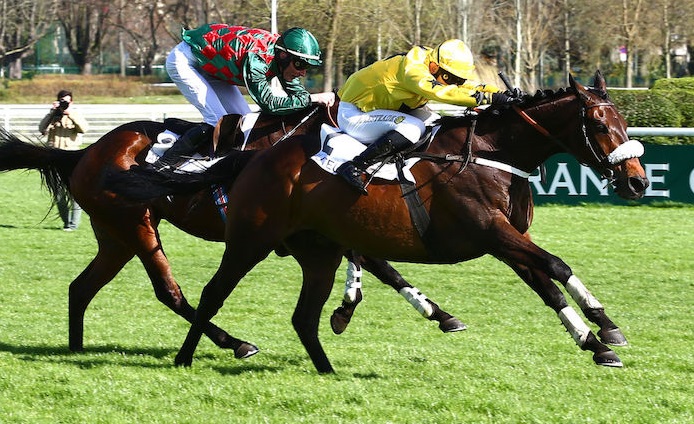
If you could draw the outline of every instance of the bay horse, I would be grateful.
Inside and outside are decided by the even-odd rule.
[[[129,201],[103,187],[106,174],[115,170],[125,170],[134,165],[142,165],[148,151],[159,134],[167,128],[182,134],[190,123],[170,119],[165,123],[150,121],[135,121],[117,127],[83,150],[66,151],[24,141],[0,127],[0,170],[35,169],[40,171],[44,182],[51,193],[67,189],[89,216],[98,246],[97,254],[69,286],[69,350],[81,352],[84,348],[84,320],[87,307],[100,290],[135,256],[141,261],[151,282],[157,299],[177,314],[192,323],[196,311],[188,302],[173,275],[159,236],[158,226],[163,218],[189,234],[211,241],[224,241],[224,220],[209,188],[187,195],[179,195],[156,199],[146,203]],[[241,133],[237,131],[239,116],[226,116],[214,131],[219,154],[243,147],[250,150],[267,148],[290,132],[301,133],[315,128],[327,120],[327,113],[304,110],[282,117],[263,115],[259,117],[245,144]],[[347,252],[349,258],[398,291],[413,287],[385,261]],[[426,318],[437,321],[443,333],[464,330],[466,325],[424,296],[420,304],[410,303],[419,308],[426,307]],[[333,329],[338,334],[344,331],[362,295],[360,287],[353,287],[350,300],[346,298],[334,314]],[[256,352],[240,350],[241,343],[212,323],[207,323],[202,330],[218,347],[233,348],[239,357],[246,357]],[[278,254],[284,254],[282,249],[278,246]]]
[[[432,142],[411,170],[430,223],[420,237],[397,182],[374,179],[365,197],[342,180],[320,168],[311,158],[320,147],[316,135],[299,136],[255,154],[236,178],[229,195],[235,200],[228,210],[225,250],[219,268],[203,290],[196,316],[174,361],[178,365],[190,366],[202,332],[244,275],[280,244],[286,246],[302,268],[303,284],[292,319],[294,328],[319,374],[334,371],[318,337],[319,317],[333,285],[334,275],[345,249],[354,249],[365,254],[397,261],[436,264],[452,264],[489,254],[508,265],[552,309],[581,349],[591,351],[596,365],[623,367],[620,357],[605,344],[624,345],[627,339],[605,312],[603,305],[593,296],[565,262],[533,243],[528,232],[534,211],[528,176],[551,155],[565,151],[600,174],[623,199],[639,199],[649,184],[639,158],[644,146],[626,136],[627,124],[607,95],[605,80],[597,70],[593,87],[585,87],[570,77],[570,86],[561,90],[540,92],[512,108],[489,108],[473,118],[444,118]],[[196,177],[179,178],[171,174],[167,187],[153,185],[151,195],[186,191],[197,184],[219,180],[239,157],[231,154],[215,167]],[[596,336],[568,302],[555,280],[561,283],[589,320],[600,328]],[[126,196],[144,194],[128,192],[115,174],[107,184]]]

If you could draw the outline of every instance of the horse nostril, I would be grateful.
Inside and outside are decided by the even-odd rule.
[[[643,193],[647,189],[650,184],[648,179],[638,176],[636,177],[629,177],[629,185],[631,189],[634,193]]]

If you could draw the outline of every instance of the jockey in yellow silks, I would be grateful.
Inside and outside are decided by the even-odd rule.
[[[409,52],[377,62],[352,74],[338,93],[340,100],[337,123],[342,131],[367,145],[366,149],[351,161],[340,166],[336,172],[363,193],[367,193],[360,176],[369,166],[379,161],[387,154],[399,151],[418,141],[425,131],[425,121],[434,121],[438,116],[425,106],[431,100],[460,106],[471,107],[487,104],[508,104],[515,100],[512,95],[491,84],[484,84],[473,81],[475,68],[471,51],[461,40],[454,39],[443,42],[433,49],[419,46],[413,47]]]

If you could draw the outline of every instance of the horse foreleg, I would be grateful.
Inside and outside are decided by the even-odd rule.
[[[74,351],[80,351],[84,349],[83,343],[84,331],[84,317],[86,309],[92,300],[101,289],[112,280],[115,276],[134,255],[130,253],[126,253],[121,249],[111,249],[101,244],[95,258],[69,286],[69,350]]]
[[[596,364],[621,368],[622,364],[615,353],[597,339],[589,328],[578,315],[572,307],[568,305],[566,299],[561,291],[547,274],[537,269],[533,269],[517,264],[508,263],[514,270],[543,300],[545,304],[554,310],[578,346],[583,350],[589,350],[595,353],[593,357]]]
[[[541,249],[531,241],[528,234],[521,234],[505,220],[498,220],[495,224],[496,231],[489,239],[496,239],[499,243],[493,252],[494,256],[505,262],[542,298],[546,305],[552,308],[557,314],[560,320],[581,350],[588,350],[593,352],[593,359],[596,364],[606,366],[621,367],[622,363],[618,356],[604,344],[599,341],[585,323],[567,302],[562,292],[551,279],[559,281],[565,285],[573,274],[569,266],[559,258]]]
[[[434,302],[416,288],[409,284],[398,271],[393,268],[387,261],[359,255],[355,254],[355,259],[359,260],[364,268],[384,283],[390,286],[400,294],[424,317],[430,320],[439,322],[439,329],[445,333],[461,331],[467,328],[465,324],[457,318],[443,310]]]
[[[586,317],[592,322],[600,327],[598,335],[603,343],[618,346],[623,346],[628,343],[624,335],[614,322],[605,314],[603,305],[591,294],[579,279],[575,275],[571,275],[564,285],[567,291],[578,305]]]
[[[592,322],[600,327],[598,335],[602,342],[608,344],[618,346],[622,346],[627,344],[626,339],[621,331],[604,312],[604,308],[600,303],[585,287],[576,276],[572,275],[568,280],[565,286],[567,291],[578,305],[586,317]],[[526,281],[537,293],[542,296],[548,290],[536,289],[531,282],[538,281],[550,281],[551,287],[555,287],[548,276],[544,273],[537,269],[533,269],[533,276]],[[546,300],[546,304],[550,305]]]

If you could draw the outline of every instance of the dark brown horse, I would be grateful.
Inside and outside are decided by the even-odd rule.
[[[218,207],[214,203],[209,188],[190,195],[161,198],[145,203],[128,201],[105,189],[103,183],[106,173],[127,169],[136,164],[142,165],[147,152],[159,133],[168,128],[181,134],[189,123],[172,121],[166,123],[139,121],[122,125],[102,137],[94,144],[81,151],[66,151],[24,142],[11,133],[0,129],[0,171],[19,169],[39,169],[50,191],[69,190],[89,216],[98,245],[97,254],[80,275],[69,285],[69,348],[74,351],[82,350],[85,312],[92,299],[135,255],[141,261],[151,281],[156,297],[174,312],[192,323],[196,311],[187,301],[173,276],[158,233],[158,225],[163,218],[189,234],[211,241],[224,241],[224,221]],[[265,149],[293,129],[298,134],[314,129],[327,120],[327,113],[322,109],[299,112],[283,118],[264,116],[259,118],[245,145],[247,149]],[[386,261],[357,255],[352,261],[361,262],[364,268],[396,290],[411,287]],[[237,117],[228,116],[215,130],[220,151],[234,149],[243,144],[243,138],[236,129]],[[439,328],[445,332],[459,331],[465,328],[464,324],[427,299],[428,318],[439,322]],[[233,348],[239,356],[249,356],[252,352],[239,350],[240,342],[209,322],[202,331],[217,345],[223,348]],[[361,297],[361,289],[353,291],[354,302],[345,302],[336,312],[334,320],[335,333],[343,331]]]
[[[518,107],[481,112],[474,127],[469,118],[444,119],[433,141],[412,170],[430,222],[421,237],[414,225],[398,184],[376,179],[369,187],[369,196],[362,196],[339,178],[324,172],[310,159],[318,147],[315,138],[299,137],[258,153],[237,177],[230,193],[235,202],[229,208],[225,250],[219,269],[203,291],[196,318],[174,362],[189,366],[203,330],[244,275],[281,243],[286,246],[303,269],[303,287],[291,322],[319,373],[334,371],[317,336],[321,310],[331,291],[336,270],[346,248],[354,248],[363,253],[392,260],[422,263],[456,263],[489,254],[509,265],[556,314],[581,349],[592,351],[595,364],[618,367],[623,365],[618,356],[603,343],[619,345],[627,344],[621,331],[606,314],[603,307],[562,260],[532,243],[528,232],[534,209],[527,175],[555,153],[566,151],[607,179],[622,198],[639,199],[649,184],[638,157],[642,152],[641,144],[627,139],[625,121],[608,97],[603,76],[597,71],[593,88],[585,87],[571,79],[569,89],[541,93]],[[597,337],[569,304],[554,279],[563,285],[588,319],[599,327]],[[196,184],[209,176],[211,181],[219,177],[212,167]],[[192,182],[181,181],[176,191],[184,192]],[[232,165],[236,155],[230,155],[219,168]]]

